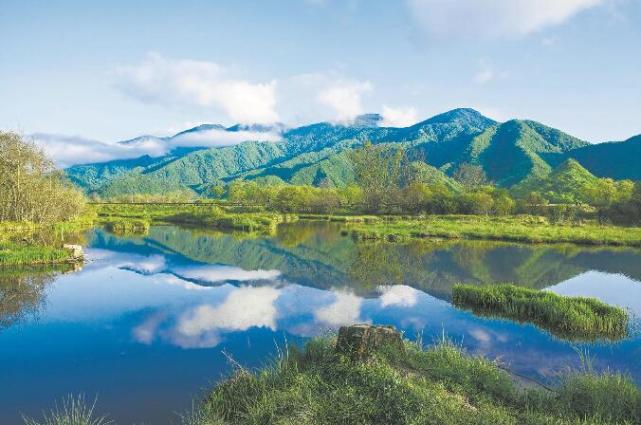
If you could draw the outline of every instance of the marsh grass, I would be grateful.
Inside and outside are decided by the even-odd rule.
[[[183,420],[184,425],[239,424],[437,424],[442,425],[465,424],[593,424],[638,423],[641,410],[641,393],[629,378],[620,375],[579,371],[562,378],[555,391],[539,389],[519,389],[510,375],[493,362],[466,354],[460,347],[445,340],[423,351],[414,344],[407,343],[405,352],[384,348],[365,362],[355,362],[335,352],[332,340],[317,339],[309,342],[302,350],[294,347],[268,367],[254,372],[241,368],[207,395]]]
[[[570,243],[584,245],[628,246],[641,247],[641,227],[623,227],[599,224],[592,222],[572,224],[551,224],[544,217],[528,216],[512,216],[506,217],[446,215],[447,216],[430,216],[426,218],[408,217],[402,219],[346,224],[346,230],[356,239],[386,239],[392,241],[411,239],[440,238],[495,240],[526,243]]]
[[[61,405],[56,404],[54,408],[48,412],[43,413],[42,419],[36,419],[28,417],[24,417],[24,421],[25,425],[110,425],[114,423],[105,416],[98,416],[95,412],[95,408],[96,400],[89,404],[82,395],[78,396],[70,396],[63,400]]]
[[[613,339],[621,339],[627,335],[629,318],[627,313],[623,308],[610,306],[594,298],[560,296],[551,292],[509,285],[488,285],[480,286],[459,284],[454,286],[452,290],[453,304],[458,307],[469,309],[478,314],[506,318],[524,322],[531,322],[559,337],[576,340]]]

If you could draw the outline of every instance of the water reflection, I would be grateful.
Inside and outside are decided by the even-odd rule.
[[[65,393],[100,394],[100,405],[121,423],[167,423],[173,412],[189,407],[191,398],[230,370],[227,354],[248,367],[260,366],[276,353],[276,343],[302,344],[306,339],[354,322],[393,324],[411,338],[421,331],[427,343],[445,333],[472,352],[499,359],[519,373],[541,380],[553,380],[560,370],[579,363],[573,345],[529,325],[481,317],[454,308],[448,303],[453,283],[511,282],[570,295],[592,295],[641,313],[641,254],[635,250],[597,249],[557,246],[528,246],[477,242],[392,244],[384,243],[359,244],[339,234],[337,225],[305,225],[300,223],[281,227],[276,237],[259,238],[166,226],[151,227],[149,235],[121,238],[96,229],[89,234],[88,261],[82,271],[70,274],[0,272],[0,320],[5,331],[0,332],[0,383],[0,409],[7,421],[18,421],[20,412],[35,414]],[[595,368],[626,371],[641,383],[640,338],[636,335],[614,344],[598,343],[584,344],[595,357]]]
[[[74,269],[69,266],[39,267],[0,268],[0,330],[13,326],[29,317],[35,316],[43,306],[45,301],[45,290],[47,285],[52,282],[56,274]]]

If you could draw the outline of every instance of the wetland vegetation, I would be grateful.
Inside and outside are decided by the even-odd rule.
[[[578,297],[565,297],[549,292],[506,284],[476,286],[474,285],[459,285],[452,287],[452,301],[455,306],[471,310],[477,314],[506,318],[522,322],[532,322],[557,336],[574,340],[586,340],[602,338],[615,340],[624,338],[628,334],[629,315],[623,308],[610,306],[594,298]]]

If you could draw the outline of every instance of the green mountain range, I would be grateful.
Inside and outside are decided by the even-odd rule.
[[[237,179],[255,180],[267,184],[281,183],[315,185],[324,184],[343,186],[353,182],[354,175],[348,152],[366,141],[402,146],[428,182],[440,181],[452,186],[456,184],[449,178],[463,162],[480,165],[492,181],[502,187],[512,187],[530,182],[539,182],[551,175],[554,169],[572,159],[588,172],[600,177],[641,180],[641,168],[637,165],[641,150],[641,135],[625,141],[594,145],[534,121],[515,120],[499,123],[471,109],[455,109],[408,127],[398,128],[378,126],[382,118],[375,114],[360,116],[351,126],[324,122],[291,129],[266,126],[234,126],[226,129],[217,125],[203,125],[160,140],[170,144],[173,139],[188,134],[205,136],[211,130],[231,132],[249,129],[256,133],[278,131],[280,141],[272,142],[247,141],[231,146],[206,148],[197,146],[175,148],[162,157],[143,156],[139,158],[73,166],[65,170],[70,179],[89,193],[107,196],[140,193],[156,194],[186,188],[200,194],[213,184],[224,184]]]

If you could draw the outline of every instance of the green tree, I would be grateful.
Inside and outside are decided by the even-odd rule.
[[[453,178],[466,188],[474,190],[489,184],[489,181],[482,167],[480,166],[467,163],[462,163],[453,175]]]
[[[362,190],[365,206],[368,211],[382,211],[385,205],[391,199],[397,198],[398,191],[407,183],[406,169],[407,159],[405,152],[402,148],[394,147],[382,144],[374,145],[367,140],[362,147],[351,152],[351,158],[354,168],[357,183]]]

